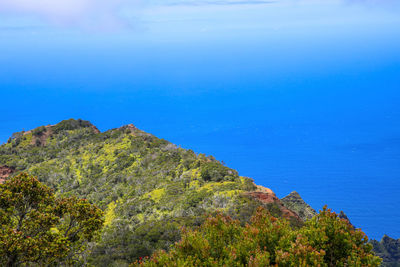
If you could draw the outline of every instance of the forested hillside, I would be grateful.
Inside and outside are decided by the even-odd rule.
[[[373,246],[375,252],[379,257],[383,258],[383,262],[384,261],[382,265],[385,267],[399,267],[400,265],[400,239],[394,239],[386,235],[381,239],[380,243],[379,241],[373,240],[371,242]]]
[[[240,176],[236,171],[225,166],[213,157],[187,150],[138,129],[134,125],[129,125],[107,131],[102,133],[88,121],[70,119],[54,125],[42,126],[32,130],[14,133],[5,144],[0,146],[0,184],[22,172],[37,176],[40,181],[52,188],[58,197],[77,197],[87,200],[101,208],[105,215],[104,226],[98,238],[91,243],[87,255],[81,256],[88,263],[97,266],[127,265],[160,249],[168,249],[182,238],[182,229],[201,226],[209,215],[223,214],[245,226],[258,208],[262,206],[273,216],[287,219],[293,229],[300,229],[304,222],[315,216],[316,212],[302,200],[298,192],[293,192],[281,201],[270,189],[255,185],[250,178]],[[376,251],[389,262],[389,254],[393,255],[391,247],[382,241],[373,243]]]
[[[212,157],[181,148],[169,142],[142,131],[131,125],[125,126],[102,133],[88,121],[70,119],[51,126],[43,126],[30,131],[14,133],[5,145],[0,146],[0,165],[3,171],[3,179],[22,171],[37,176],[40,181],[55,189],[56,194],[62,196],[74,196],[87,199],[105,211],[105,226],[99,240],[92,244],[91,264],[104,265],[130,263],[138,258],[151,254],[154,250],[168,247],[180,239],[181,226],[199,226],[208,214],[218,211],[223,212],[243,222],[247,221],[259,205],[263,205],[275,216],[285,216],[295,225],[303,224],[296,214],[286,209],[273,193],[256,187],[251,179],[239,176],[236,171],[225,166]]]

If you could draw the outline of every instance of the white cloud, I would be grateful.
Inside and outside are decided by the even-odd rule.
[[[0,13],[7,15],[22,15],[37,16],[47,21],[61,25],[68,26],[75,26],[105,30],[112,30],[116,28],[125,27],[128,23],[122,13],[127,10],[132,9],[137,9],[140,5],[140,0],[0,0]]]

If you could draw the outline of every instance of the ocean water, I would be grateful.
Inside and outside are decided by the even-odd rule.
[[[280,198],[295,190],[316,210],[326,204],[338,212],[343,210],[357,227],[361,227],[371,238],[380,239],[384,233],[400,239],[400,84],[400,7],[395,1],[359,1],[152,1],[124,11],[123,22],[128,25],[113,30],[85,27],[85,23],[54,23],[42,14],[9,14],[0,9],[0,141],[4,143],[12,133],[73,117],[89,120],[103,130],[131,123],[150,133],[197,152],[212,155],[245,176],[252,177],[256,183],[271,188]]]

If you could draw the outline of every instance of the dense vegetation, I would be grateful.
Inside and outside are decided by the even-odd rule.
[[[243,230],[256,210],[261,205],[272,215],[277,218],[282,216],[282,209],[274,203],[265,204],[256,200],[251,194],[256,188],[251,179],[239,176],[236,171],[225,166],[214,158],[178,147],[167,141],[154,136],[129,125],[101,133],[90,122],[71,119],[52,126],[43,126],[31,131],[15,133],[6,144],[0,146],[0,166],[7,166],[17,174],[22,171],[37,176],[39,180],[54,190],[56,196],[65,200],[75,196],[95,204],[104,211],[104,226],[98,239],[90,245],[90,249],[80,255],[79,259],[95,266],[125,266],[141,257],[150,256],[156,250],[167,249],[180,240],[182,235],[182,227],[193,229],[202,225],[208,216],[222,213],[230,217],[236,226]],[[294,232],[304,224],[296,217],[291,217],[289,223]],[[285,229],[289,229],[287,222],[279,222]],[[304,214],[308,214],[309,206],[305,209],[300,207]],[[272,262],[277,259],[269,256],[268,260]],[[324,248],[315,247],[319,251]],[[306,204],[297,200],[301,205]]]
[[[382,265],[386,267],[399,267],[400,265],[400,239],[397,239],[397,240],[385,235],[380,242],[373,240],[371,242],[374,248],[375,253],[382,258],[383,258],[384,262]]]
[[[295,190],[288,195],[281,199],[283,204],[288,208],[298,214],[300,218],[304,221],[308,220],[312,218],[317,214],[316,211],[305,202]]]
[[[73,198],[55,198],[51,189],[41,183],[35,178],[23,173],[0,185],[0,265],[13,267],[22,265],[35,266],[42,266],[66,264],[70,265],[83,260],[82,255],[87,246],[88,242],[92,240],[95,234],[103,225],[103,212],[98,208],[90,204],[87,200]]]
[[[372,245],[368,243],[368,238],[359,230],[355,230],[351,224],[326,208],[299,229],[292,229],[286,219],[278,219],[271,216],[264,209],[260,208],[253,217],[250,224],[243,226],[239,222],[221,214],[210,218],[198,229],[185,231],[181,241],[173,246],[169,252],[160,251],[154,254],[152,258],[138,261],[133,265],[154,267],[159,266],[251,266],[366,266],[380,266],[381,259],[372,253]]]
[[[236,171],[225,166],[212,157],[177,147],[169,142],[146,133],[130,125],[100,133],[95,127],[88,122],[79,120],[68,120],[53,126],[40,127],[32,131],[16,133],[4,145],[0,146],[0,166],[5,165],[30,173],[55,190],[56,194],[63,197],[74,196],[87,199],[105,211],[105,227],[102,232],[100,241],[94,247],[89,258],[92,264],[99,266],[129,263],[142,256],[150,255],[155,249],[166,248],[180,239],[180,226],[199,226],[204,220],[206,215],[218,210],[242,221],[247,221],[259,204],[242,193],[254,190],[254,183],[248,178],[240,177]]]

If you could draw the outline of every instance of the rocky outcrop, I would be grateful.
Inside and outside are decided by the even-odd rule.
[[[376,255],[382,258],[383,260],[382,266],[387,267],[391,267],[400,266],[400,239],[394,239],[386,235],[384,235],[384,236],[380,242],[373,240],[370,241],[373,246],[373,249]]]
[[[255,191],[247,193],[250,196],[257,200],[263,204],[273,204],[279,209],[282,214],[282,216],[288,219],[290,219],[301,220],[301,219],[296,213],[284,206],[282,202],[275,194],[271,189],[261,186],[257,185]]]
[[[132,132],[134,132],[138,129],[132,124],[130,124],[126,126],[127,128],[128,129]]]
[[[151,137],[152,135],[143,131],[139,129],[133,124],[127,124],[129,125],[125,125],[119,128],[113,130],[123,130],[135,136],[146,136]]]
[[[93,125],[92,127],[91,125],[91,128],[95,134],[98,134],[102,132],[97,128],[97,127]]]
[[[313,208],[306,203],[296,191],[293,191],[287,196],[281,199],[282,202],[285,207],[293,211],[304,221],[310,219],[316,215],[317,213]]]
[[[6,166],[0,166],[0,184],[4,182],[11,174],[15,172],[15,168],[10,167]]]
[[[347,221],[352,225],[352,224],[346,214],[342,211],[341,210],[338,216],[338,217]]]

